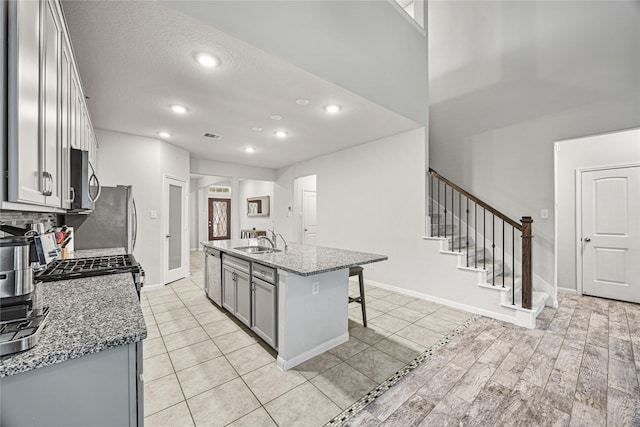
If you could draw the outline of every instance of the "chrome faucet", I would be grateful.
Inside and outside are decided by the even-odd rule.
[[[277,241],[277,236],[279,236],[282,240],[284,243],[284,250],[286,251],[288,249],[288,245],[286,241],[283,236],[282,236],[279,232],[274,240],[274,242]]]
[[[275,243],[275,239],[273,240],[266,236],[258,236],[257,238],[258,242],[263,239],[269,242],[270,243],[272,248],[275,249],[276,245]]]
[[[273,229],[269,230],[267,230],[271,233],[272,237],[273,248],[277,248],[277,237],[279,236],[282,240],[284,244],[284,248],[285,252],[288,248],[288,245],[286,241],[282,235],[279,232],[277,235]]]

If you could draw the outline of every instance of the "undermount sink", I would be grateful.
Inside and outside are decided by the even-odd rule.
[[[239,250],[252,254],[263,254],[268,253],[279,252],[282,250],[264,246],[241,246],[243,247],[237,247],[233,249],[238,250]]]

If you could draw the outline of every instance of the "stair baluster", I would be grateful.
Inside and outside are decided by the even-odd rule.
[[[474,206],[474,229],[475,233],[474,244],[474,267],[477,268],[477,240],[478,236],[477,229],[477,203],[475,203]]]
[[[492,236],[492,252],[494,255],[492,258],[492,285],[495,286],[495,246],[496,248],[495,241],[495,215],[493,215]]]
[[[459,194],[458,213],[458,220],[459,218],[458,225],[458,230],[461,230],[461,207],[462,203],[461,199],[462,195],[459,191],[458,194]],[[461,240],[459,238],[458,240],[458,252],[462,252],[461,244]],[[452,240],[453,242],[453,238],[452,236]]]
[[[440,175],[430,167],[430,182],[431,212],[439,217],[436,222],[437,237],[442,237],[441,226],[441,186],[443,186],[444,194],[444,237],[448,240],[450,236],[451,245],[447,249],[455,252],[455,192],[458,191],[458,252],[463,253],[462,238],[466,240],[466,268],[470,266],[470,215],[474,216],[473,220],[475,240],[473,246],[474,266],[478,269],[478,257],[482,256],[482,268],[487,271],[487,241],[486,218],[487,210],[492,215],[491,246],[491,280],[492,286],[496,287],[496,215],[502,222],[502,257],[500,266],[502,279],[502,288],[506,287],[507,252],[506,247],[506,225],[512,226],[511,259],[511,288],[512,304],[515,305],[516,270],[515,255],[515,229],[521,231],[522,252],[520,261],[522,281],[521,285],[522,295],[521,307],[531,309],[532,301],[532,270],[531,255],[532,221],[531,217],[522,217],[520,222],[511,219],[486,203]],[[478,227],[478,204],[482,209],[482,253],[479,254],[477,241],[479,232]],[[466,201],[466,235],[462,236],[462,213],[463,195]],[[451,213],[451,233],[447,232],[448,221],[447,216],[449,209]],[[451,209],[448,208],[449,204],[447,198],[447,185],[451,190]],[[474,213],[470,209],[470,199],[474,204]],[[434,190],[434,178],[438,188]],[[432,236],[434,226],[432,222]]]
[[[515,277],[516,273],[515,268],[515,229],[516,228],[512,227],[512,264],[513,268],[512,275],[512,305],[515,305]]]
[[[469,259],[468,255],[469,251],[469,223],[469,198],[467,198],[466,203],[466,222],[467,226],[466,239],[466,248],[467,252],[466,262],[466,266],[469,267]]]
[[[486,235],[486,208],[483,208],[483,254],[487,253],[486,252],[486,238],[484,238]],[[483,269],[486,269],[486,256],[483,256]]]

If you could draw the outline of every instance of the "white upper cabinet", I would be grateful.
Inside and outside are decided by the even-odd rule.
[[[46,1],[42,3],[43,11],[41,23],[42,36],[41,69],[40,81],[41,87],[41,113],[42,145],[44,152],[41,172],[43,176],[44,192],[46,197],[45,204],[54,207],[61,207],[61,203],[62,147],[60,131],[61,127],[60,120],[62,116],[59,103],[62,92],[60,87],[61,49],[61,30],[54,2]]]
[[[71,77],[73,64],[70,47],[65,37],[63,38],[61,47],[60,80],[60,139],[61,143],[60,152],[60,179],[62,192],[61,199],[62,208],[69,209],[71,206],[70,181],[70,152],[71,144],[73,108],[72,107],[74,99],[72,98]]]
[[[8,101],[8,187],[7,201],[63,209],[70,207],[70,148],[89,150],[92,163],[96,163],[97,144],[89,115],[61,8],[58,0],[43,0],[39,1],[14,1],[8,2]]]
[[[41,145],[40,126],[40,30],[41,3],[29,1],[19,2],[9,2],[9,17],[8,106],[8,156],[9,178],[8,195],[9,201],[45,204],[44,184],[41,169],[44,153]]]

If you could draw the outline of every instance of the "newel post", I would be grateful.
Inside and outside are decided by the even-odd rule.
[[[522,225],[522,307],[528,309],[532,309],[532,236],[532,225],[533,221],[531,217],[522,217],[521,221]]]

